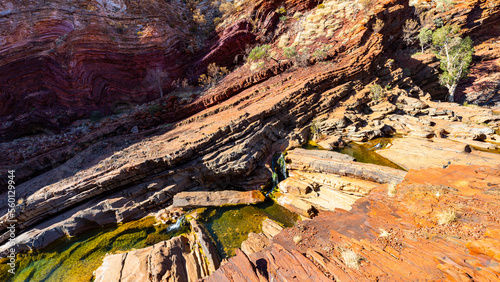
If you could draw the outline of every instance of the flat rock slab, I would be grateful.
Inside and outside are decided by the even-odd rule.
[[[344,154],[322,150],[313,150],[295,149],[288,152],[286,159],[288,163],[287,168],[292,171],[301,171],[333,174],[361,179],[383,184],[388,183],[396,184],[401,182],[406,174],[405,171],[378,165],[366,163],[355,162],[353,157]]]
[[[184,192],[178,193],[174,196],[172,207],[189,208],[216,206],[229,205],[252,204],[263,202],[265,200],[265,196],[259,191],[248,191],[244,192],[227,190],[226,191],[206,192],[207,191],[191,192]]]
[[[375,151],[379,154],[406,169],[422,169],[434,167],[445,167],[450,164],[459,165],[479,165],[494,166],[500,164],[500,154],[490,153],[473,150],[468,154],[465,147],[467,144],[447,139],[435,138],[431,140],[416,138],[397,138],[392,141],[392,146],[386,149]]]

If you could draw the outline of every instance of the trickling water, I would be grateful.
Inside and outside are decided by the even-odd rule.
[[[287,178],[287,173],[286,168],[285,157],[283,153],[278,154],[280,155],[275,155],[272,159],[272,187],[268,193],[267,191],[266,197],[268,197],[270,193],[272,193],[275,189],[280,181],[282,181]]]
[[[273,171],[272,176],[273,188],[276,187],[279,182],[278,178],[278,174]]]
[[[287,178],[287,174],[286,167],[285,159],[283,153],[281,153],[279,158],[278,159],[277,163],[281,173],[283,177],[283,180]]]
[[[185,220],[185,215],[181,215],[183,216],[179,217],[175,223],[170,225],[166,228],[166,232],[168,233],[173,232],[179,230],[182,226]]]

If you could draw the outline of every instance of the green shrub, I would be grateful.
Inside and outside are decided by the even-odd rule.
[[[403,28],[403,41],[409,46],[413,44],[417,38],[417,36],[415,36],[418,32],[418,23],[416,20],[412,19],[408,19],[405,23],[404,27]]]
[[[161,111],[161,107],[160,105],[155,103],[155,104],[150,105],[148,108],[148,113],[152,115],[155,115],[156,113]]]
[[[248,56],[248,60],[253,61],[257,61],[263,59],[265,59],[269,57],[269,49],[271,48],[270,45],[266,45],[268,44],[265,45],[257,46],[253,48],[250,52]]]
[[[285,47],[284,49],[283,47],[283,53],[286,58],[291,59],[296,58],[298,54],[296,50],[296,48],[289,47]]]
[[[320,4],[316,7],[319,9],[321,9],[325,8],[325,5],[324,4]]]
[[[384,26],[384,21],[380,19],[377,19],[375,23],[372,28],[375,33],[379,33],[382,29]]]
[[[314,57],[318,60],[316,61],[322,61],[326,60],[328,54],[327,53],[324,49],[318,49],[314,51],[313,56]]]
[[[219,25],[220,21],[221,23],[221,18],[219,17],[215,17],[217,18],[214,18],[213,22],[215,26]]]
[[[432,32],[430,29],[424,28],[419,32],[419,33],[417,36],[420,45],[422,49],[422,53],[424,52],[424,48],[428,46],[432,41]]]
[[[207,73],[200,76],[198,80],[201,86],[208,89],[214,86],[220,80],[226,75],[230,72],[229,71],[226,67],[219,67],[216,63],[212,63],[208,66],[207,71]]]
[[[283,7],[281,7],[277,9],[276,10],[275,12],[279,14],[286,14],[286,9]]]
[[[372,99],[376,101],[380,100],[383,96],[384,90],[380,84],[375,84],[370,87],[370,91],[372,95]]]
[[[310,55],[310,51],[308,48],[304,48],[299,51],[301,52],[297,52],[296,47],[286,47],[284,48],[283,49],[283,55],[288,59],[294,60],[296,65],[299,66],[307,66],[309,63]]]
[[[444,22],[442,18],[436,18],[435,20],[434,18],[434,23],[436,26],[437,27],[442,27],[444,24]]]
[[[445,26],[438,29],[432,34],[432,42],[436,50],[437,57],[440,61],[440,67],[443,72],[440,76],[440,83],[448,88],[448,101],[453,102],[454,100],[454,95],[459,81],[467,76],[469,72],[469,67],[472,61],[472,55],[474,51],[473,43],[470,37],[467,37],[463,39],[460,36],[460,31],[458,26]]]
[[[219,7],[220,12],[225,15],[231,14],[235,12],[236,10],[235,5],[233,3],[229,2],[224,2],[226,3],[222,3]]]
[[[311,135],[310,139],[313,140],[318,140],[324,138],[324,136],[321,132],[320,127],[320,122],[317,120],[313,120],[310,127],[311,131]]]

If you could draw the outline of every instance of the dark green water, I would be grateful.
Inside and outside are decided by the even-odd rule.
[[[303,146],[300,146],[304,149],[311,150],[326,150],[326,149],[317,144],[315,141],[310,140],[310,141],[307,142],[301,145]]]
[[[336,149],[335,151],[352,156],[359,162],[365,163],[369,163],[386,166],[398,169],[405,170],[396,164],[380,155],[375,152],[377,150],[384,149],[390,145],[393,139],[394,138],[376,138],[362,144],[351,142],[343,149]],[[301,146],[303,149],[314,150],[326,150],[313,141],[309,141]]]
[[[106,253],[116,253],[145,247],[170,238],[186,231],[186,227],[171,234],[165,232],[166,225],[154,226],[155,221],[153,217],[143,219],[87,232],[72,238],[61,238],[42,250],[18,254],[16,261],[16,275],[7,272],[9,268],[5,259],[0,261],[0,281],[68,281],[72,282],[91,281],[93,273],[101,264]]]
[[[146,247],[189,231],[189,224],[185,224],[181,229],[170,233],[166,231],[167,225],[156,225],[153,216],[139,220],[92,230],[71,238],[61,238],[42,250],[18,254],[16,261],[16,275],[6,272],[10,269],[5,258],[0,261],[0,281],[10,282],[39,281],[56,281],[83,282],[92,281],[93,272],[102,264],[102,260],[107,253],[118,253]],[[262,230],[261,222],[267,217],[275,220],[286,226],[293,226],[298,216],[269,200],[259,205],[237,206],[205,209],[199,220],[207,229],[216,243],[219,250],[224,257],[234,255],[234,252],[248,236],[248,232],[258,232]]]
[[[280,223],[285,227],[290,227],[294,225],[297,220],[299,220],[299,216],[291,212],[269,199],[265,203],[254,205],[216,208],[206,209],[200,217],[199,222],[203,224],[216,243],[217,248],[223,257],[229,257],[233,256],[236,249],[240,247],[242,242],[247,239],[250,232],[258,233],[262,231],[262,222],[266,217],[274,220]]]
[[[378,138],[369,141],[363,144],[360,144],[352,142],[347,145],[344,149],[338,150],[341,153],[349,155],[353,157],[359,162],[365,163],[369,163],[386,166],[398,169],[405,170],[399,166],[391,161],[376,153],[375,150],[379,150],[385,148],[391,144],[392,138]]]

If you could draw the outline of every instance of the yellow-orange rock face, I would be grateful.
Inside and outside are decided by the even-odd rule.
[[[349,212],[338,209],[334,212],[324,212],[312,220],[300,223],[294,228],[286,229],[272,239],[275,244],[247,258],[241,252],[206,281],[215,281],[222,276],[230,278],[245,272],[245,264],[239,265],[245,259],[256,265],[255,276],[262,276],[272,282],[272,278],[280,280],[290,273],[316,275],[320,279],[322,274],[339,281],[414,281],[420,279],[466,281],[498,281],[500,277],[500,208],[500,167],[452,166],[445,169],[441,168],[409,171],[403,182],[396,187],[395,196],[388,196],[386,184],[374,189],[367,198],[359,199]],[[354,263],[346,263],[345,252],[351,250],[359,256]],[[306,263],[302,262],[304,256],[316,266],[307,269]],[[444,215],[449,212],[452,216],[443,221]]]

